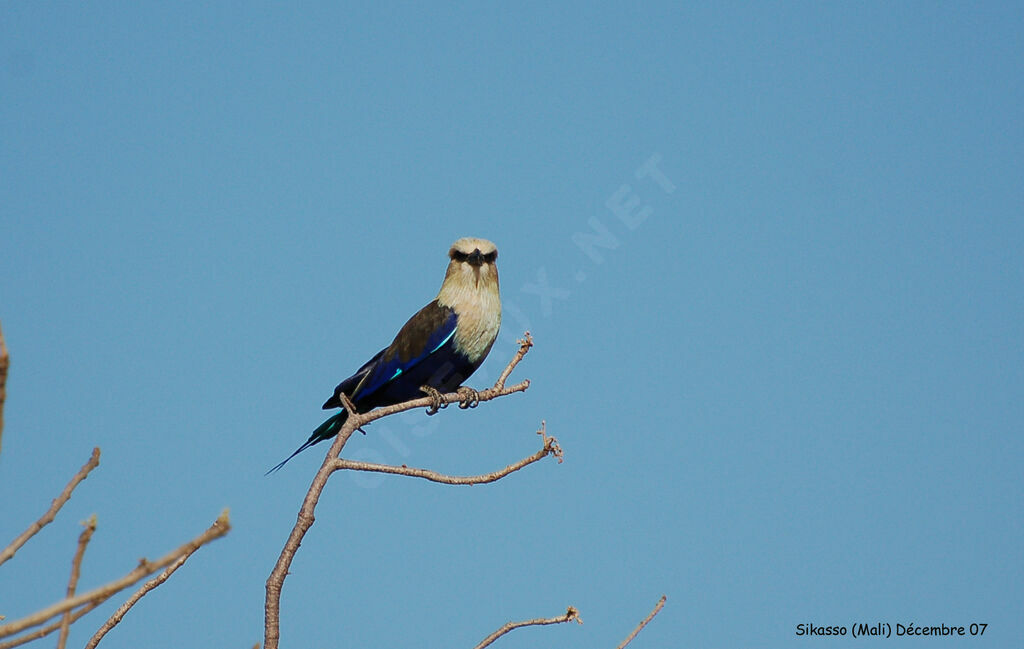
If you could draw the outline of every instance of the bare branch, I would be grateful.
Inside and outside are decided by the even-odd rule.
[[[227,509],[205,532],[154,562],[142,558],[138,566],[124,576],[107,584],[89,591],[61,601],[19,620],[0,626],[0,638],[16,634],[24,630],[44,623],[54,617],[100,598],[105,599],[137,582],[143,578],[171,564],[183,555],[191,554],[197,548],[225,535],[231,529]]]
[[[320,468],[317,472],[299,510],[296,522],[266,583],[264,649],[278,649],[280,637],[280,599],[284,581],[288,574],[289,568],[302,540],[315,521],[315,508],[330,475],[337,470],[357,467],[344,465],[345,461],[339,460],[340,453],[354,431],[371,422],[390,415],[421,407],[429,407],[435,403],[433,398],[425,397],[375,409],[365,413],[357,413],[347,395],[339,395],[349,415],[328,451]],[[502,396],[527,390],[530,381],[525,380],[511,387],[504,387],[505,381],[533,345],[528,331],[520,342],[520,348],[493,386],[478,393],[479,402],[489,401]],[[465,397],[457,392],[441,395],[442,401],[447,404],[461,401]],[[557,442],[552,442],[552,449],[547,451],[549,443],[545,437],[544,455],[556,452]],[[362,470],[380,470],[386,465],[367,465],[358,467]],[[442,475],[428,472],[434,478]],[[429,479],[426,474],[416,476]],[[522,467],[517,467],[508,471],[509,473]]]
[[[365,413],[359,413],[357,417],[360,427],[364,425],[393,414],[419,408],[427,408],[433,405],[434,401],[432,397],[423,397],[397,404],[381,407]],[[477,392],[480,403],[518,392],[522,392],[529,388],[530,383],[528,379],[509,387],[500,387],[496,386]],[[441,395],[441,401],[445,404],[457,403],[464,399],[463,395],[457,392],[452,392]]]
[[[582,620],[579,616],[579,612],[575,607],[569,606],[565,614],[551,618],[539,618],[517,622],[509,622],[491,634],[478,644],[474,649],[483,649],[493,643],[500,637],[508,633],[517,628],[536,625],[547,625],[563,623],[573,621],[582,624]]]
[[[158,576],[148,581],[125,602],[97,631],[87,644],[85,649],[94,649],[105,635],[120,622],[130,609],[146,594],[167,580],[189,557],[199,546],[195,546],[188,552],[179,557],[175,562],[170,565]]]
[[[0,649],[9,649],[46,636],[62,627],[63,620],[61,620],[16,638],[8,642],[0,643]],[[71,625],[85,615],[101,605],[113,594],[107,596],[93,601],[71,613],[70,619]]]
[[[46,525],[53,521],[60,508],[68,501],[77,485],[86,478],[91,471],[99,465],[100,449],[95,447],[89,460],[70,481],[59,496],[53,500],[52,505],[46,513],[13,541],[0,554],[0,565],[11,558],[26,542]]]
[[[1,328],[0,329],[0,449],[2,449],[3,417],[3,411],[6,395],[5,385],[9,367],[9,356]]]
[[[616,649],[622,649],[628,645],[638,634],[654,617],[663,607],[666,601],[666,596],[663,595],[654,608],[627,637],[624,641],[617,646]]]
[[[84,528],[79,537],[77,548],[72,563],[72,567],[66,594],[67,598],[74,597],[81,569],[81,563],[87,546],[96,528],[97,521],[95,513],[88,520],[83,522]],[[65,649],[71,622],[72,612],[67,610],[63,616],[57,645],[57,649]]]
[[[320,468],[317,472],[300,508],[296,522],[276,563],[266,583],[265,614],[265,632],[264,649],[277,649],[279,641],[280,613],[280,599],[283,583],[295,554],[299,547],[304,536],[315,520],[315,507],[330,475],[334,471],[332,463],[357,427],[357,417],[349,415],[329,450]]]
[[[542,428],[536,432],[542,436],[544,446],[534,454],[507,466],[500,470],[485,474],[473,476],[451,476],[424,469],[354,461],[341,458],[334,460],[334,470],[343,470],[343,469],[383,473],[416,477],[440,483],[452,485],[469,485],[490,483],[502,478],[511,473],[540,460],[553,453],[562,462],[562,451],[555,438],[547,436],[545,430],[545,425],[542,421]]]

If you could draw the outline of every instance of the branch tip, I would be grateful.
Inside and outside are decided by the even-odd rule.
[[[227,528],[223,531],[226,533],[231,527],[229,515],[229,508],[225,508],[218,517],[213,525],[224,527]]]
[[[349,398],[344,392],[339,392],[339,399],[341,402],[344,409],[348,412],[350,417],[353,417],[359,414],[356,409],[353,402]]]
[[[552,436],[548,436],[546,432],[546,421],[542,420],[541,426],[537,433],[537,434],[542,436],[543,447],[547,454],[553,454],[557,459],[558,463],[562,463],[564,458],[564,453],[556,438]]]
[[[663,607],[667,599],[666,595],[662,595],[655,607],[638,625],[629,635],[625,640],[616,647],[616,649],[624,649],[638,634],[660,611]]]
[[[509,622],[491,634],[477,645],[474,649],[483,649],[493,643],[499,638],[515,629],[527,626],[559,624],[573,621],[582,624],[579,612],[574,606],[569,606],[565,614],[556,617],[548,618],[539,618],[517,622]]]
[[[92,514],[89,519],[81,522],[83,529],[79,536],[76,550],[72,560],[72,565],[66,593],[66,598],[74,597],[81,572],[81,564],[87,547],[96,528],[97,514]],[[68,610],[63,613],[59,627],[60,631],[57,644],[57,649],[65,649],[73,616],[72,610]]]
[[[99,465],[100,453],[99,447],[94,447],[90,458],[72,478],[58,497],[54,499],[46,513],[0,552],[0,565],[10,559],[24,544],[44,527],[54,520],[58,512],[70,498],[74,490],[88,475],[94,469]]]

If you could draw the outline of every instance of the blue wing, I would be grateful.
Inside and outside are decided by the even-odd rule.
[[[395,343],[383,352],[354,390],[353,401],[362,401],[388,384],[417,367],[451,340],[456,330],[457,319],[453,311],[433,330],[409,331],[409,324],[424,324],[416,322],[417,318],[413,317],[396,338]],[[403,355],[403,348],[408,351]]]
[[[341,406],[339,393],[345,393],[358,405],[374,402],[374,395],[390,384],[422,365],[426,360],[450,343],[457,329],[457,318],[453,309],[439,305],[435,300],[416,313],[402,328],[390,346],[382,350],[350,377],[337,386],[333,396],[322,406],[327,409]]]

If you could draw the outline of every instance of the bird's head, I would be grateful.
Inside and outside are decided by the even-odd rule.
[[[449,251],[450,262],[446,274],[444,284],[461,290],[497,290],[498,280],[496,261],[498,252],[494,243],[484,239],[467,237],[459,239],[453,243]]]

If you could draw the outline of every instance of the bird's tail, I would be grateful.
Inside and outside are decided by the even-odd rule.
[[[265,475],[275,472],[280,469],[291,459],[296,455],[306,449],[320,442],[334,437],[344,424],[347,418],[347,411],[342,410],[328,419],[315,429],[305,443],[304,443],[286,459],[268,471]]]

